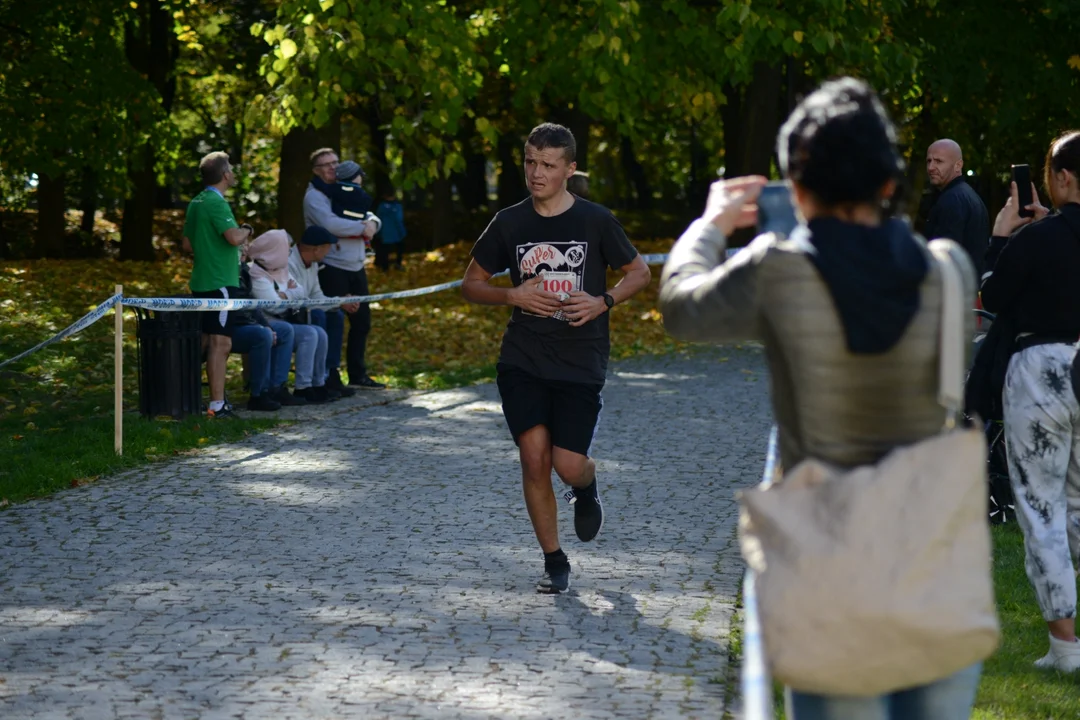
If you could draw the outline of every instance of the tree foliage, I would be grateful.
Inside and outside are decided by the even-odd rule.
[[[132,181],[140,157],[151,157],[158,204],[188,197],[198,189],[195,162],[206,151],[225,148],[243,170],[233,201],[243,216],[273,217],[280,188],[297,187],[296,179],[277,177],[287,134],[302,130],[314,139],[324,127],[373,167],[378,186],[391,180],[408,191],[411,204],[432,205],[441,228],[454,214],[487,206],[489,182],[496,182],[502,204],[520,197],[520,142],[530,127],[547,118],[565,123],[578,135],[581,166],[592,170],[594,196],[611,205],[693,212],[715,172],[771,172],[776,129],[799,98],[825,77],[850,72],[875,85],[899,122],[917,186],[924,146],[940,135],[958,139],[983,191],[1000,182],[1011,161],[1037,164],[1051,136],[1070,125],[1080,90],[1079,18],[1073,0],[1028,0],[989,7],[976,0],[819,0],[789,3],[748,0],[162,0],[41,0],[0,5],[0,27],[11,39],[0,47],[0,182],[5,206],[45,200],[26,188],[28,176],[48,179],[49,197],[76,199],[83,208],[112,207],[133,196],[146,211],[145,174]],[[130,39],[153,7],[170,15],[169,42],[154,45],[154,52],[171,52],[163,79],[131,53]],[[298,148],[290,148],[289,173],[296,174]]]

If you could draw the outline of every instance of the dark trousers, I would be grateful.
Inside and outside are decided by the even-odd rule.
[[[400,268],[403,262],[404,248],[404,242],[389,244],[384,243],[378,234],[377,234],[371,244],[375,251],[375,262],[377,266],[384,271],[389,270],[391,252],[396,252],[396,265]]]
[[[350,382],[360,380],[368,375],[365,361],[366,343],[371,327],[371,315],[369,305],[363,302],[355,313],[347,314],[349,325],[346,343],[346,367]],[[349,271],[324,265],[319,272],[319,281],[324,294],[331,297],[369,295],[368,279],[365,270]]]

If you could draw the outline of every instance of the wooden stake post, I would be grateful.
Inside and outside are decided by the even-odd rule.
[[[116,455],[122,455],[123,435],[122,400],[123,344],[123,303],[119,300],[114,307],[115,329],[115,351],[114,372],[115,376],[114,403],[114,442]],[[122,285],[116,285],[115,293],[122,296]]]

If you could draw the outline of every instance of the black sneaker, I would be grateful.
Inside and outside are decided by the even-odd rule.
[[[564,497],[567,502],[573,505],[575,514],[574,522],[576,534],[581,541],[586,542],[593,540],[602,529],[604,517],[602,505],[598,493],[596,479],[588,488],[579,489],[573,488],[564,492]]]
[[[274,400],[278,402],[283,406],[302,406],[308,404],[306,399],[300,396],[292,394],[284,384],[271,391],[270,395]]]
[[[341,399],[342,397],[341,393],[336,390],[328,385],[325,385],[320,387],[326,394],[328,401],[332,402]]]
[[[350,379],[349,387],[352,387],[371,390],[381,389],[385,389],[387,385],[376,381],[369,376],[366,375],[356,380]]]
[[[560,594],[568,591],[570,584],[570,567],[568,563],[564,568],[551,570],[546,570],[543,577],[538,582],[536,588],[538,593],[543,594]]]
[[[330,370],[325,384],[328,389],[337,392],[340,397],[351,397],[356,394],[356,390],[345,385],[342,381],[338,368]]]
[[[216,411],[208,409],[207,414],[208,418],[213,419],[221,419],[237,417],[231,404],[226,403],[222,408]]]
[[[247,403],[247,409],[250,411],[260,411],[271,412],[279,410],[283,405],[271,397],[269,393],[250,397]]]
[[[296,389],[293,393],[298,397],[304,398],[308,404],[322,404],[330,402],[324,385],[319,387],[312,387],[301,389]]]

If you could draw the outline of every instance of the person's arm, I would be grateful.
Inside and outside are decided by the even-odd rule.
[[[678,339],[696,341],[727,341],[759,339],[761,335],[758,284],[759,262],[772,241],[771,236],[760,236],[747,248],[725,262],[727,235],[737,228],[755,226],[757,218],[756,200],[766,179],[752,176],[713,183],[705,215],[690,225],[673,247],[662,274],[659,304],[667,331]]]
[[[274,289],[272,281],[265,277],[257,277],[252,279],[251,296],[256,299],[269,300],[278,300],[282,299]],[[275,314],[272,310],[270,314]]]
[[[525,281],[519,286],[508,288],[494,286],[489,283],[494,274],[487,271],[473,258],[466,270],[462,286],[462,295],[467,301],[484,305],[509,305],[537,315],[550,317],[558,310],[562,308],[562,304],[556,294],[543,290],[543,278],[538,276]]]
[[[365,224],[369,223],[375,228],[371,231],[371,235],[373,235],[380,231],[383,225],[383,221],[376,215],[374,213],[368,212],[365,218]]]
[[[321,287],[317,272],[312,272],[306,273],[305,282],[305,287],[307,291],[307,298],[311,300],[319,301],[328,299]]]
[[[309,224],[317,225],[327,230],[336,237],[360,237],[365,231],[365,221],[342,218],[333,213],[330,199],[318,190],[310,189],[306,192],[303,203],[305,218]]]
[[[649,285],[651,278],[651,270],[640,255],[636,255],[629,263],[622,265],[619,269],[623,274],[618,283],[607,291],[616,305],[628,299]],[[570,292],[570,298],[562,306],[563,314],[569,318],[571,327],[579,327],[593,320],[609,310],[603,296],[594,296],[582,291]]]
[[[182,238],[182,242],[181,246],[184,253],[193,254],[193,249],[189,238],[185,234]]]
[[[237,247],[242,245],[250,239],[253,233],[253,229],[249,226],[245,225],[240,227],[235,227],[224,230],[222,234],[225,239],[229,244]]]
[[[1034,217],[1024,218],[1019,215],[1019,201],[1015,181],[1010,186],[1010,197],[995,218],[990,245],[986,257],[980,290],[983,307],[988,311],[996,313],[1008,310],[1026,285],[1031,268],[1031,234],[1026,226],[1045,217],[1049,211],[1040,202],[1033,183],[1032,194],[1034,202],[1025,208],[1034,212]]]

